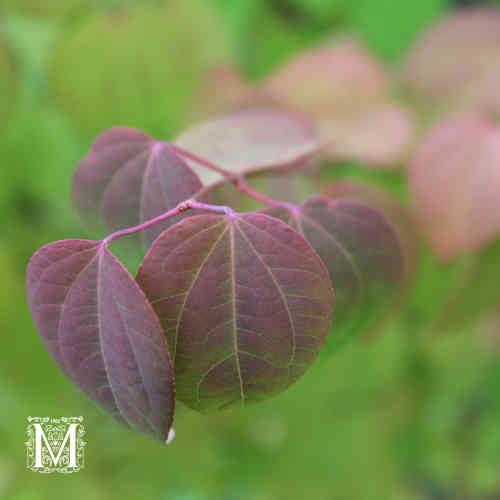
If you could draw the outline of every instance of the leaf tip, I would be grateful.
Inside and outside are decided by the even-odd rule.
[[[175,438],[176,434],[174,429],[170,427],[167,438],[165,441],[165,443],[167,446],[171,444]]]

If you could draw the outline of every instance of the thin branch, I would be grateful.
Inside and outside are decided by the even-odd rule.
[[[174,144],[170,143],[165,143],[168,148],[173,152],[197,163],[201,166],[209,169],[222,175],[227,181],[232,182],[239,191],[266,205],[273,207],[286,205],[287,206],[291,206],[291,204],[277,201],[255,190],[245,182],[245,173],[236,174],[217,165]],[[205,192],[204,188],[199,192]]]
[[[168,211],[163,214],[141,224],[130,228],[123,229],[109,235],[103,240],[102,245],[106,246],[116,239],[142,231],[158,223],[180,214],[191,209],[196,209],[203,210],[214,213],[219,213],[227,215],[235,215],[235,213],[230,207],[205,204],[191,199],[179,203],[175,208]]]
[[[229,179],[235,177],[234,173],[220,167],[211,162],[188,151],[174,144],[170,143],[166,143],[167,147],[173,152],[197,163],[200,165],[220,174],[221,175]]]

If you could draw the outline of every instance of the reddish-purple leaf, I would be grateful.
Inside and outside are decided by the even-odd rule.
[[[382,312],[398,291],[404,276],[404,260],[398,238],[388,221],[377,211],[360,202],[343,200],[333,201],[324,197],[316,196],[299,206],[268,208],[265,213],[284,220],[304,236],[322,259],[329,272],[335,292],[335,303],[334,326],[338,336],[331,340],[338,344],[372,323]]]
[[[183,133],[175,140],[176,144],[234,173],[239,173],[253,169],[287,167],[296,165],[301,166],[303,162],[316,154],[319,147],[319,140],[308,122],[295,114],[276,110],[251,109],[194,126]],[[199,174],[205,184],[209,184],[221,178],[219,174],[209,171],[191,163],[193,167]]]
[[[333,297],[330,280],[322,262],[304,238],[283,222],[263,214],[247,213],[227,216],[205,215],[191,217],[165,231],[154,243],[139,270],[137,278],[156,311],[165,330],[175,370],[177,396],[189,406],[202,411],[256,402],[285,390],[303,374],[314,361],[325,340],[331,320]]]
[[[387,218],[397,232],[401,244],[404,251],[404,260],[406,269],[407,279],[415,272],[417,265],[418,254],[420,243],[418,239],[416,224],[413,215],[410,211],[407,206],[403,205],[396,197],[392,196],[387,192],[371,184],[360,182],[341,181],[337,182],[322,183],[320,187],[320,194],[332,199],[355,200],[362,202],[375,209],[381,212],[383,216]]]
[[[77,210],[86,222],[93,223],[100,220],[108,230],[112,231],[123,228],[133,226],[162,214],[196,193],[202,187],[199,178],[183,160],[169,150],[166,144],[153,139],[143,132],[129,128],[112,128],[99,136],[92,146],[89,153],[78,166],[74,176],[72,195]],[[147,247],[166,228],[182,219],[186,215],[181,215],[154,226],[143,232],[143,241]]]
[[[435,251],[443,259],[451,259],[458,255],[476,251],[500,234],[500,128],[485,118],[475,115],[451,118],[440,123],[433,128],[415,154],[410,169],[410,187],[412,191],[417,219],[428,235]]]
[[[158,319],[139,286],[120,263],[101,242],[85,240],[64,240],[42,247],[32,258],[27,269],[27,294],[32,316],[41,338],[48,351],[65,375],[102,408],[132,427],[162,440],[166,439],[173,420],[175,397],[172,372],[167,345]]]

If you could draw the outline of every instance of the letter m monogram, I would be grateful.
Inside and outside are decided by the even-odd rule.
[[[83,448],[85,444],[80,437],[85,433],[80,418],[72,417],[68,418],[62,417],[58,419],[48,418],[31,417],[27,432],[29,438],[26,443],[27,449],[28,468],[34,471],[47,473],[54,472],[70,473],[80,470],[83,465]]]
[[[76,467],[76,430],[77,424],[75,423],[70,424],[65,436],[56,455],[55,455],[51,445],[47,439],[45,432],[40,423],[34,423],[35,431],[35,467],[39,468],[44,466],[42,462],[42,446],[44,444],[50,456],[53,465],[57,467],[63,451],[64,450],[69,439],[69,460],[68,467]]]

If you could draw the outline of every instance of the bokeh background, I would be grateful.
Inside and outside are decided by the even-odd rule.
[[[377,329],[362,333],[332,357],[318,363],[288,392],[257,406],[204,417],[178,404],[175,423],[176,439],[168,448],[121,427],[93,406],[58,370],[44,349],[32,323],[25,298],[25,268],[36,249],[52,240],[87,236],[69,201],[72,172],[97,134],[114,125],[136,126],[160,138],[170,138],[201,116],[211,96],[201,98],[212,67],[221,64],[234,66],[247,82],[263,80],[288,59],[337,35],[356,34],[367,53],[395,75],[417,37],[461,5],[477,3],[446,0],[106,0],[0,0],[0,353],[0,498],[16,500],[79,498],[108,499],[138,498],[163,500],[386,499],[500,499],[500,325],[498,282],[500,275],[500,246],[493,236],[479,251],[443,262],[435,256],[428,239],[419,236],[412,274],[398,309],[391,312]],[[27,416],[85,416],[87,429],[86,469],[70,476],[36,474],[25,469],[25,433]],[[321,179],[359,181],[384,191],[404,206],[412,207],[404,166],[396,169],[374,169],[360,161],[337,161],[322,166]],[[421,129],[426,127],[433,113],[413,99],[411,112]],[[414,234],[410,219],[403,218],[401,230]],[[395,91],[395,97],[405,104],[405,96]],[[322,79],[321,70],[310,79]]]

